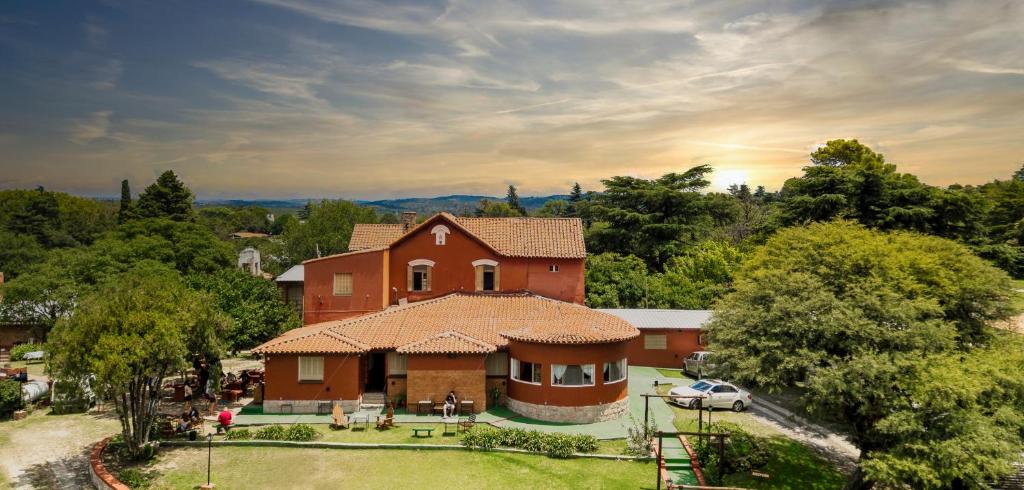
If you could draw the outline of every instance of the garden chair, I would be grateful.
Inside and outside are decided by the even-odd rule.
[[[378,416],[377,419],[376,425],[378,429],[386,429],[390,428],[394,426],[394,411],[393,407],[389,405],[385,417]]]
[[[468,418],[464,420],[460,419],[457,426],[463,430],[468,430],[473,427],[476,421],[477,414],[471,413]]]
[[[349,424],[349,420],[347,416],[344,412],[341,406],[336,404],[332,410],[332,422],[331,426],[333,429],[348,428]]]

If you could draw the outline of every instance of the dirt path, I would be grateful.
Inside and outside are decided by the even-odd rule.
[[[24,420],[0,422],[0,471],[5,478],[6,483],[15,488],[69,489],[92,488],[88,478],[88,452],[91,445],[106,436],[119,431],[119,423],[113,414],[95,414],[49,415],[49,410],[38,410]],[[5,479],[0,479],[1,488]]]
[[[772,427],[794,440],[800,441],[840,468],[847,473],[851,473],[855,468],[861,452],[844,436],[821,426],[810,422],[778,405],[767,401],[761,398],[748,412],[760,422]]]

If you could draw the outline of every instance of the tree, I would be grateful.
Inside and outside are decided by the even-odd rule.
[[[517,188],[513,185],[509,185],[507,191],[506,202],[510,208],[518,212],[520,215],[525,216],[528,214],[525,208],[521,205],[519,197],[517,193]]]
[[[227,269],[208,274],[194,274],[187,278],[188,285],[195,290],[209,293],[215,301],[217,306],[234,320],[224,336],[226,346],[233,351],[249,349],[275,337],[286,331],[300,326],[299,318],[295,310],[281,298],[281,293],[273,282],[236,269]]]
[[[111,281],[106,282],[81,302],[70,319],[59,322],[50,337],[48,352],[48,370],[60,379],[80,380],[95,376],[92,386],[98,397],[113,404],[121,422],[123,438],[131,455],[139,457],[147,443],[158,412],[164,378],[187,367],[186,358],[193,355],[214,357],[220,354],[218,338],[229,321],[214,307],[209,299],[186,288],[177,273],[160,264],[144,263]]]
[[[29,268],[33,264],[42,260],[45,256],[45,251],[31,235],[16,234],[0,229],[0,270],[5,274],[5,280],[13,279]]]
[[[570,205],[567,201],[560,199],[552,199],[545,202],[543,206],[538,210],[536,211],[536,215],[542,217],[566,217],[571,216],[570,211]]]
[[[662,284],[662,289],[665,296],[660,307],[683,309],[709,309],[715,301],[731,290],[734,274],[742,262],[743,255],[736,247],[724,242],[710,240],[701,243],[678,256],[674,257],[665,265],[664,272],[656,277]]]
[[[585,268],[586,304],[592,308],[623,308],[656,307],[660,297],[660,283],[649,276],[644,261],[633,255],[624,256],[607,252],[605,253],[588,255]],[[652,286],[655,290],[652,295]]]
[[[309,203],[309,213],[304,222],[289,222],[281,235],[285,245],[284,250],[286,257],[282,265],[289,266],[318,256],[318,250],[320,255],[328,255],[346,251],[354,225],[358,223],[377,223],[377,214],[372,208],[360,206],[349,201],[341,200],[323,200],[317,203]]]
[[[118,223],[123,223],[135,217],[135,212],[129,185],[129,181],[126,179],[121,181],[121,196],[118,214]]]
[[[921,454],[917,430],[895,425],[921,404],[915,384],[933,379],[920,374],[930,360],[971,356],[982,346],[993,345],[993,332],[987,323],[1011,316],[1010,298],[1014,291],[1007,275],[972,254],[966,247],[945,239],[904,232],[882,233],[851,222],[832,222],[782,230],[754,252],[736,272],[735,289],[716,304],[715,315],[708,328],[711,345],[719,360],[719,376],[772,390],[789,387],[808,390],[803,400],[809,411],[837,417],[851,432],[852,441],[863,451],[855,486],[888,481],[879,466],[920,475],[921,479],[900,476],[902,482],[935,487],[925,475],[930,471],[939,471],[940,457]],[[943,424],[999,424],[996,412],[975,414],[994,419],[979,422],[967,416],[970,411],[957,410],[942,417],[953,417],[925,428],[932,443],[945,447],[960,440],[952,433],[934,429]],[[977,386],[937,380],[935,399]],[[888,432],[906,430],[901,438],[893,438]],[[882,462],[896,463],[898,454],[899,469]],[[978,434],[973,428],[965,433]]]
[[[194,219],[192,206],[193,194],[179,179],[173,171],[167,170],[158,177],[157,181],[150,185],[140,194],[136,207],[138,215],[145,218],[165,218],[176,221],[190,221]]]
[[[493,201],[482,199],[478,204],[474,212],[474,216],[479,217],[518,217],[523,215],[519,210],[510,206],[507,202]]]
[[[593,198],[587,207],[587,213],[596,221],[588,230],[588,247],[596,253],[613,252],[623,255],[633,254],[645,261],[652,270],[659,270],[668,259],[705,237],[714,225],[708,200],[699,192],[710,185],[706,177],[712,170],[709,165],[701,165],[680,173],[671,173],[653,180],[621,176],[602,181],[607,189]]]

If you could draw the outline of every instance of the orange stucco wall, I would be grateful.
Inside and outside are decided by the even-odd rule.
[[[627,396],[627,379],[605,385],[602,376],[603,363],[627,357],[627,342],[578,345],[555,345],[510,341],[509,346],[510,357],[525,362],[542,363],[541,385],[524,383],[510,378],[508,384],[508,396],[513,399],[539,405],[571,406],[587,406],[614,402]],[[584,387],[560,387],[551,385],[551,363],[562,364],[595,364],[595,385]]]
[[[385,294],[385,273],[388,253],[383,251],[356,254],[332,257],[311,261],[305,263],[304,304],[304,323],[309,324],[346,318],[380,310],[387,305]],[[334,273],[353,273],[353,290],[351,296],[334,296],[333,291]]]
[[[390,282],[392,289],[393,301],[403,297],[416,301],[441,295],[455,291],[475,291],[475,272],[472,262],[479,259],[488,259],[498,261],[500,268],[499,288],[503,291],[529,290],[541,295],[564,301],[583,303],[583,259],[531,259],[502,257],[496,254],[480,242],[459,230],[457,226],[442,219],[438,219],[400,242],[391,249],[390,264]],[[435,262],[431,280],[431,292],[407,292],[408,263],[416,259],[426,259]],[[435,224],[446,224],[451,231],[444,245],[436,245],[434,235],[429,232]],[[559,264],[559,272],[548,272],[551,264]]]
[[[630,361],[633,365],[644,366],[674,368],[682,368],[683,360],[694,351],[702,350],[704,348],[698,342],[701,330],[693,329],[645,329],[641,330],[641,335],[628,343],[628,354]],[[651,349],[644,349],[645,344],[644,337],[648,335],[666,335],[667,348],[663,350]]]
[[[298,383],[298,355],[266,355],[265,370],[266,374],[265,387],[265,398],[269,400],[354,400],[360,396],[361,364],[360,355],[324,355],[324,379],[323,383],[307,382]]]

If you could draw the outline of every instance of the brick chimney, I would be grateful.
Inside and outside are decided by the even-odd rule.
[[[406,211],[401,213],[401,223],[403,227],[403,232],[406,232],[410,229],[415,226],[416,222],[417,212],[413,211]]]

